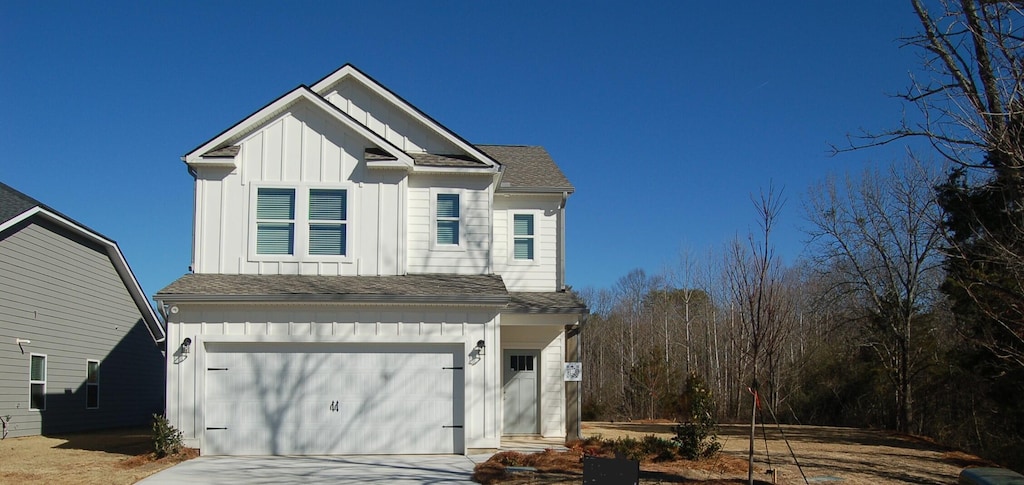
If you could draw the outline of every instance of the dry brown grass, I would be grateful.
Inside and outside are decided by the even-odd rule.
[[[35,436],[3,439],[0,444],[0,483],[39,484],[66,483],[89,484],[131,484],[173,465],[198,456],[198,450],[188,449],[183,454],[157,459],[153,453],[149,428],[136,428],[52,436]]]
[[[941,447],[927,440],[883,431],[846,428],[807,426],[784,426],[780,428],[759,428],[755,451],[755,476],[768,484],[767,468],[777,470],[779,484],[805,483],[795,462],[799,461],[807,478],[838,479],[847,485],[900,484],[904,483],[937,484],[956,483],[960,469],[973,466],[992,466],[989,462],[970,454]],[[713,484],[746,483],[749,426],[724,424],[720,429],[719,439],[723,445],[723,452],[711,459],[697,461],[677,460],[661,462],[646,461],[641,464],[641,484],[692,483]],[[575,445],[566,453],[547,452],[537,455],[506,455],[479,465],[473,478],[481,483],[524,484],[579,484],[582,479],[581,457],[584,453],[605,456],[611,454],[589,440]],[[644,421],[621,423],[583,423],[584,435],[612,440],[627,437],[640,439],[647,435],[670,438],[673,422]],[[513,457],[523,465],[538,468],[538,473],[507,473],[501,459]],[[782,436],[784,432],[796,457],[794,461]],[[761,434],[767,430],[767,438]]]

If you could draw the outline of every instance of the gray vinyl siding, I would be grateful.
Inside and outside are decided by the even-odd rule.
[[[106,252],[47,223],[26,223],[0,234],[0,416],[11,415],[9,436],[47,434],[148,424],[152,413],[163,411],[164,360],[144,323],[138,308],[117,273]],[[46,410],[29,410],[29,367],[31,354],[47,355],[46,388]],[[100,361],[99,409],[86,409],[86,362],[91,359]],[[22,350],[14,343],[17,338],[32,340]]]

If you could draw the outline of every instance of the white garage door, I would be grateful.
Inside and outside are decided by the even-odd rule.
[[[253,455],[322,454],[419,454],[463,452],[462,405],[463,374],[461,353],[451,347],[422,345],[228,344],[211,343],[207,345],[204,454]]]

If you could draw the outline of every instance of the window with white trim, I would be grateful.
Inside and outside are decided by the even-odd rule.
[[[530,261],[534,260],[535,241],[534,222],[534,214],[513,214],[513,259],[519,261]]]
[[[347,217],[346,190],[320,189],[311,189],[309,193],[309,254],[316,255],[328,255],[343,256],[347,254]]]
[[[47,356],[38,354],[30,354],[30,409],[37,410],[46,410],[46,386]]]
[[[292,260],[301,259],[305,256],[324,256],[347,257],[350,252],[348,235],[350,210],[347,197],[348,189],[326,188],[257,187],[255,200],[255,242],[250,242],[250,249],[258,258],[271,260],[276,259]]]
[[[98,398],[99,394],[100,364],[98,360],[87,360],[86,371],[86,409],[95,409],[99,408]]]
[[[260,255],[294,255],[295,207],[295,189],[267,187],[262,187],[257,190],[256,229],[256,253]]]
[[[446,246],[458,246],[460,243],[460,195],[456,193],[437,193],[436,198],[435,213],[436,235],[435,241],[437,245]]]

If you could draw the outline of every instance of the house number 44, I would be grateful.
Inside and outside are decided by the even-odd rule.
[[[339,412],[340,408],[340,402],[338,401],[332,401],[330,405],[330,411],[335,412]]]

